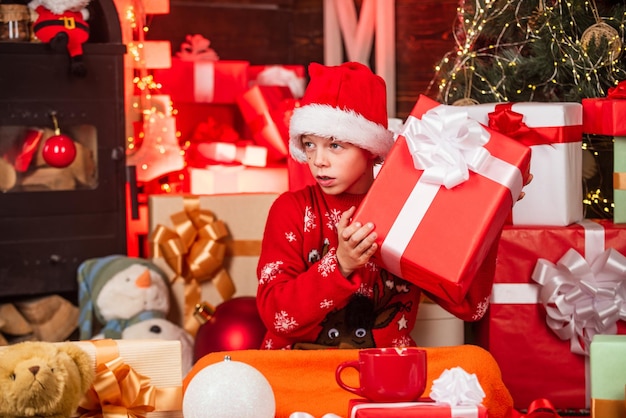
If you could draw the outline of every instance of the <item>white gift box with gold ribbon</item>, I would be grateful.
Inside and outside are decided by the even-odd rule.
[[[152,261],[167,273],[170,278],[172,293],[172,305],[170,319],[194,335],[200,324],[193,316],[195,305],[204,301],[215,306],[228,299],[239,296],[256,296],[257,282],[256,270],[266,219],[271,205],[279,194],[273,193],[252,193],[248,194],[212,195],[154,195],[149,197],[149,238]]]
[[[113,416],[129,416],[141,418],[182,418],[182,380],[181,347],[180,341],[151,340],[106,340],[72,341],[91,356],[96,372],[94,383],[88,391],[79,405],[78,416],[82,417]]]

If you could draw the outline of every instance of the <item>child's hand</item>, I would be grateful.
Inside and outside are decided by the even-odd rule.
[[[357,209],[353,206],[348,210],[343,213],[337,225],[338,239],[337,258],[340,270],[346,278],[354,271],[364,266],[375,252],[378,247],[375,242],[377,235],[374,231],[374,226],[371,222],[361,225],[358,221],[350,225],[350,219]]]
[[[531,174],[529,174],[528,178],[524,185],[525,186],[531,183],[532,179],[533,179],[533,175]],[[517,200],[519,201],[520,200],[525,196],[525,192],[523,190],[520,194],[520,195]]]

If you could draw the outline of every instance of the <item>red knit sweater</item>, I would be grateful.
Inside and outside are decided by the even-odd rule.
[[[355,348],[416,345],[409,334],[415,323],[421,291],[417,286],[392,275],[372,262],[345,279],[339,270],[336,257],[337,233],[335,225],[344,211],[360,204],[365,195],[340,194],[336,196],[324,194],[317,184],[297,191],[285,193],[278,197],[269,212],[257,271],[258,281],[257,303],[260,315],[268,330],[261,349],[319,348],[323,346]],[[496,244],[463,304],[453,304],[428,295],[449,311],[466,320],[477,320],[485,313],[492,284]]]

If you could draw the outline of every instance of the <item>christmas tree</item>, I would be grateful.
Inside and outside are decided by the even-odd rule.
[[[625,39],[626,8],[624,2],[593,0],[461,0],[453,30],[455,45],[439,62],[427,93],[436,95],[441,103],[461,105],[498,102],[579,102],[584,98],[604,97],[610,89],[626,78],[626,54],[622,53]],[[611,138],[586,135],[583,139],[583,177],[585,212],[587,217],[612,217],[612,181],[613,159]]]
[[[611,0],[604,4],[594,0],[476,0],[461,2],[454,30],[455,48],[447,53],[440,62],[430,88],[438,87],[438,97],[443,103],[451,104],[459,100],[479,103],[508,101],[515,102],[529,101],[548,102],[579,101],[583,98],[605,96],[609,88],[626,78],[626,59],[621,52],[624,41],[625,7]]]

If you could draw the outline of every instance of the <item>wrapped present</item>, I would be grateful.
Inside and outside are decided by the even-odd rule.
[[[257,280],[256,270],[267,213],[277,195],[268,193],[205,196],[157,195],[148,197],[150,258],[167,273],[171,281],[172,297],[172,306],[169,319],[178,324],[194,335],[200,324],[193,316],[196,303],[205,302],[215,306],[235,296],[256,296]]]
[[[503,380],[513,397],[516,408],[523,409],[537,398],[547,398],[559,409],[584,409],[589,407],[588,345],[594,334],[626,333],[626,327],[618,313],[626,308],[620,292],[625,292],[626,248],[626,225],[619,225],[607,220],[584,220],[566,227],[504,226],[499,243],[495,277],[490,306],[483,319],[473,325],[476,343],[489,351],[500,365]]]
[[[626,81],[622,81],[615,87],[609,89],[607,97],[582,99],[583,113],[583,132],[590,134],[616,136],[626,136],[626,120],[623,116],[626,111]]]
[[[231,163],[239,163],[246,166],[265,167],[267,163],[267,148],[265,147],[249,144],[245,144],[245,141],[240,141],[241,144],[218,142],[202,143],[197,145],[197,151],[206,159],[214,162]]]
[[[418,418],[454,418],[458,417],[471,418],[485,418],[488,416],[486,407],[481,405],[461,406],[453,406],[444,403],[426,402],[378,403],[371,403],[366,400],[360,399],[354,399],[349,401],[349,418],[377,418],[404,417],[409,418],[413,417]]]
[[[208,195],[242,193],[281,193],[288,190],[288,179],[286,167],[282,166],[256,167],[248,167],[241,165],[212,165],[204,169],[194,168],[190,169],[190,190],[192,194],[204,194]]]
[[[182,102],[189,102],[223,104],[235,104],[238,96],[246,91],[248,82],[247,77],[248,61],[226,60],[212,61],[206,60],[188,60],[173,56],[171,68],[153,70],[154,79],[161,84],[161,93],[168,94],[175,103]]]
[[[389,271],[418,285],[428,292],[457,304],[463,299],[471,282],[509,215],[527,177],[530,161],[530,148],[499,133],[491,131],[449,106],[441,105],[425,96],[420,97],[364,200],[355,214],[354,220],[375,223],[379,248],[375,256]],[[437,161],[454,161],[456,165],[442,166]],[[442,150],[450,151],[448,155],[435,155]]]
[[[618,136],[614,138],[613,153],[614,151],[613,182],[613,196],[614,204],[613,221],[616,223],[626,223],[626,136]]]
[[[626,111],[626,81],[622,81],[617,86],[610,88],[606,98],[592,98],[582,99],[583,112],[584,132],[590,134],[615,136],[614,149],[614,172],[613,176],[614,208],[614,215],[613,220],[617,223],[626,223],[626,124],[626,120],[623,116]]]
[[[622,418],[626,417],[625,391],[626,387],[626,336],[602,335],[596,335],[591,343],[590,358],[592,411],[592,418]]]
[[[583,116],[581,104],[572,102],[552,103],[520,102],[522,103],[489,103],[472,106],[461,106],[472,118],[530,147],[532,152],[530,171],[533,175],[533,181],[524,188],[525,197],[514,206],[512,213],[512,223],[516,225],[548,225],[565,226],[581,220],[583,216],[582,181],[582,132]]]
[[[487,418],[487,409],[482,403],[486,395],[478,380],[476,374],[471,374],[458,366],[445,369],[439,377],[433,381],[429,399],[425,398],[415,402],[384,402],[372,403],[364,399],[353,399],[349,401],[349,418],[409,417],[438,417],[447,418],[464,417]]]
[[[88,341],[72,341],[89,354],[92,359],[96,373],[95,381],[80,403],[78,412],[81,417],[115,416],[125,416],[141,418],[182,418],[182,401],[183,393],[181,353],[181,341],[145,340],[117,340],[105,339]],[[126,396],[118,396],[121,392]]]
[[[238,104],[247,127],[250,131],[252,138],[257,144],[268,147],[268,159],[272,161],[283,161],[288,155],[289,122],[296,102],[289,88],[281,86],[254,86],[247,91],[238,98]]]
[[[249,88],[256,85],[271,86],[284,86],[288,87],[295,98],[302,98],[306,85],[305,70],[303,65],[251,65],[248,70]]]

